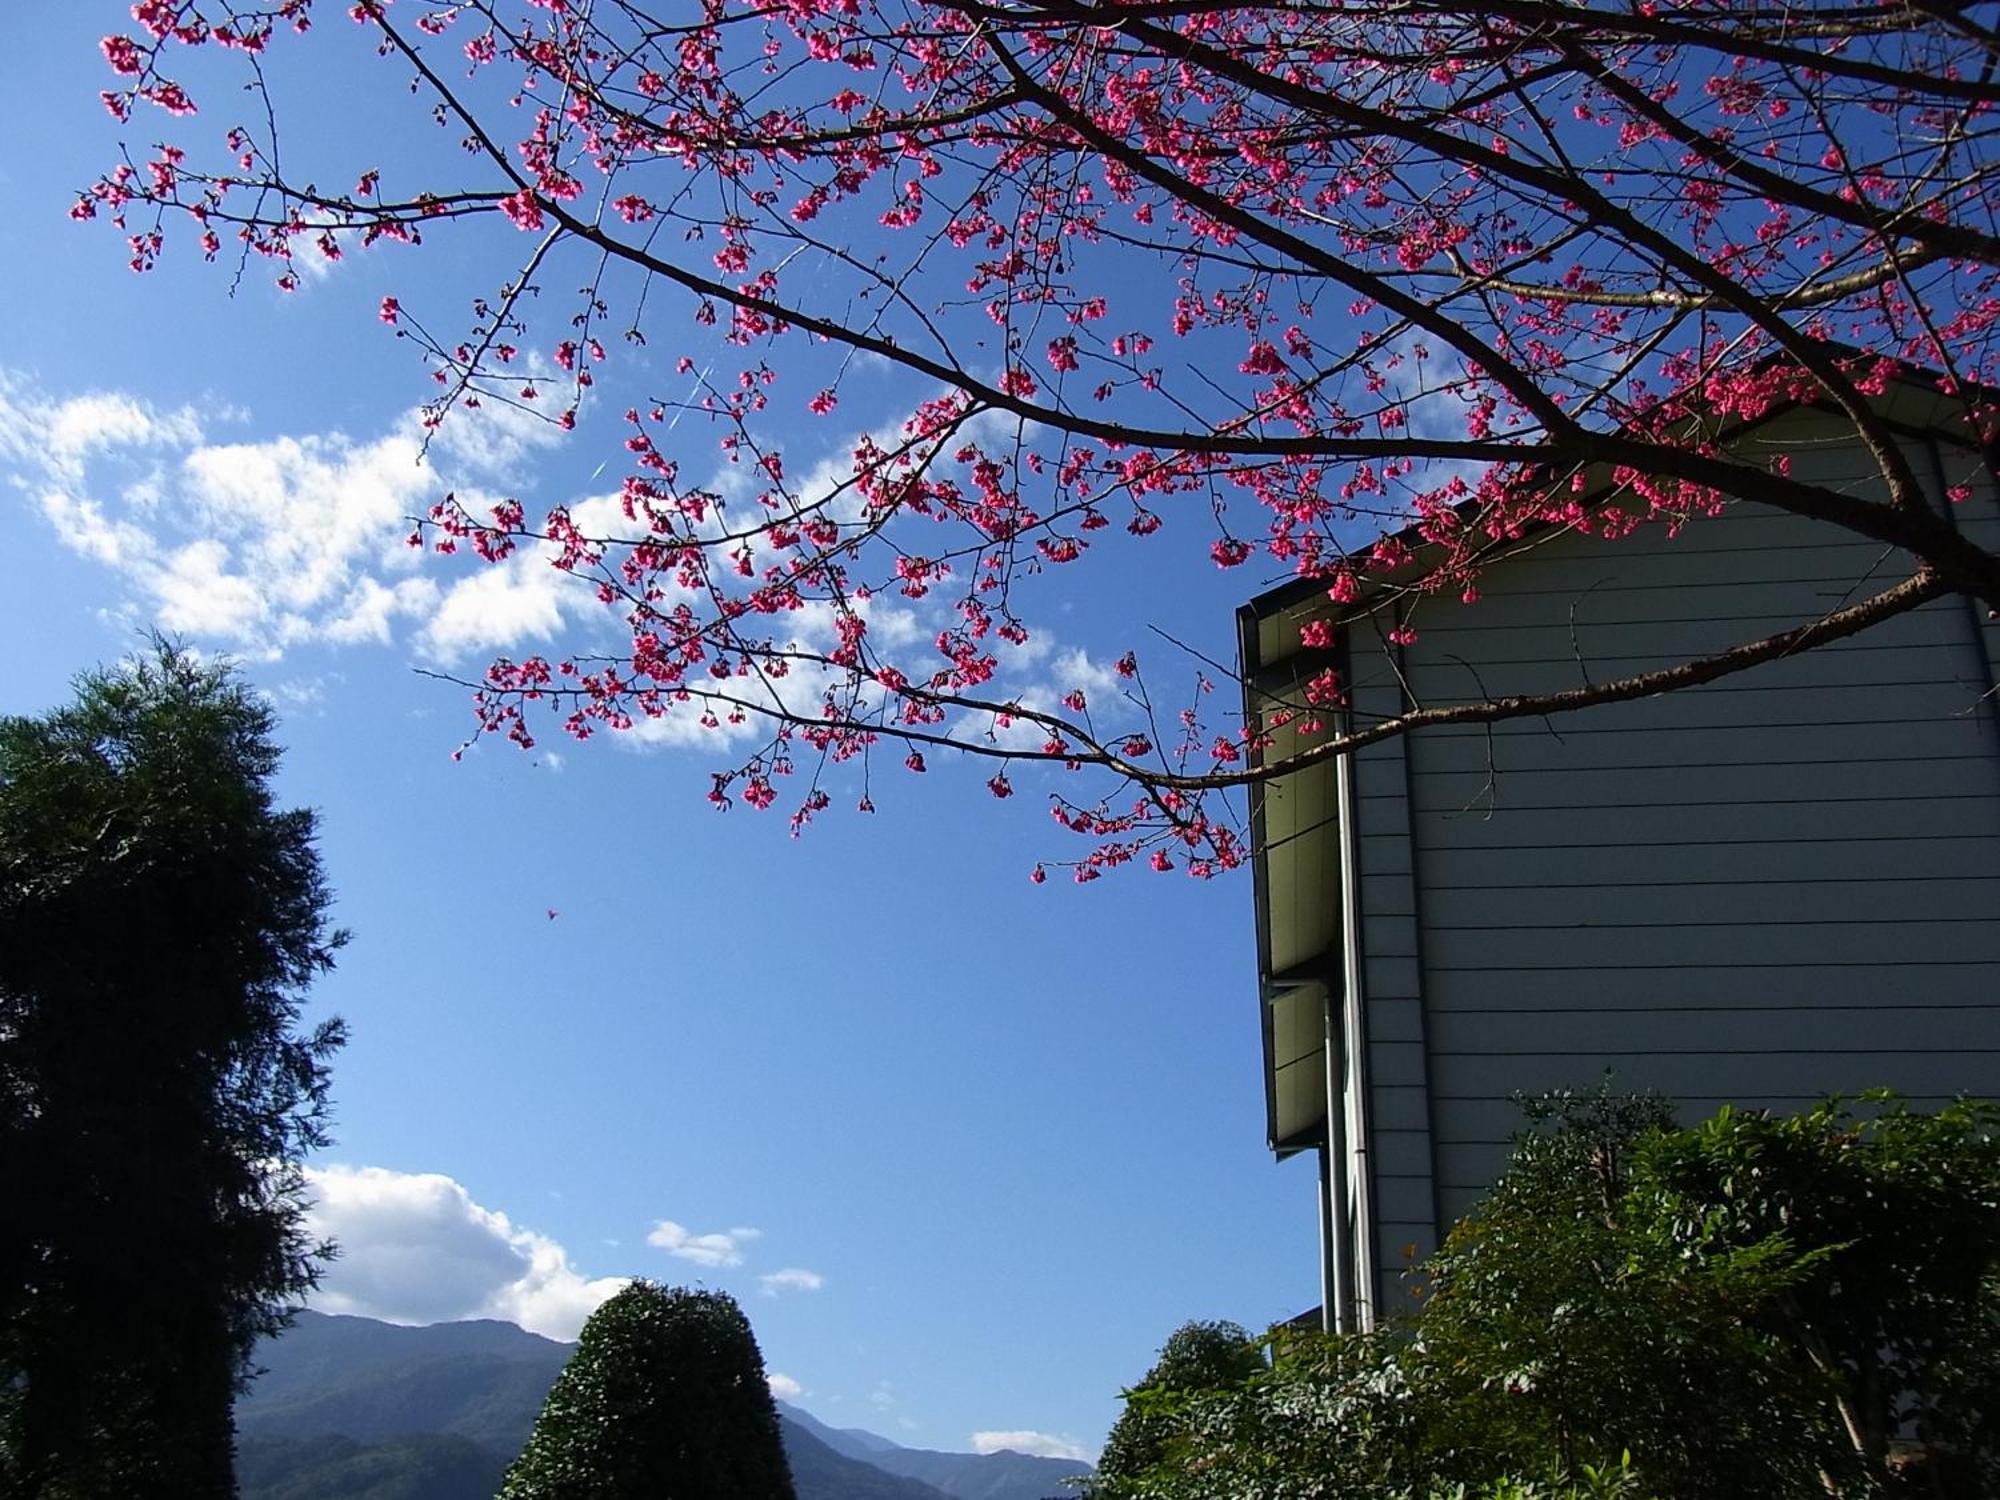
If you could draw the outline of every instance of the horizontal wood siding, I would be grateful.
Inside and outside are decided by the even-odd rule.
[[[1408,739],[1402,784],[1364,778],[1357,788],[1371,995],[1420,996],[1421,1029],[1382,1013],[1377,1130],[1429,1129],[1430,1187],[1445,1218],[1462,1213],[1499,1168],[1518,1117],[1510,1095],[1593,1082],[1611,1069],[1618,1087],[1665,1090],[1694,1118],[1728,1102],[1796,1109],[1829,1091],[1888,1085],[1933,1102],[1961,1091],[2000,1095],[2000,703],[2000,628],[1953,596],[1843,643],[1693,690],[1563,717],[1421,732]],[[1485,573],[1476,605],[1426,600],[1400,678],[1374,646],[1354,656],[1356,710],[1395,712],[1405,681],[1419,702],[1449,702],[1575,686],[1680,661],[1799,623],[1907,577],[1910,560],[1770,510],[1739,504],[1670,538],[1658,525],[1615,543],[1572,534],[1538,542]],[[1791,444],[1796,476],[1867,490],[1866,461],[1852,450],[1815,440],[1812,417],[1773,434]],[[2000,544],[2000,507],[1983,479],[1955,510],[1959,525],[1988,545]],[[1918,441],[1909,451],[1920,475],[1965,476]],[[1407,1097],[1428,1085],[1422,1119]]]
[[[1387,1313],[1406,1298],[1405,1268],[1435,1250],[1439,1234],[1428,1101],[1428,1047],[1417,957],[1416,880],[1408,849],[1410,834],[1406,742],[1399,738],[1366,747],[1355,755],[1352,772],[1356,806],[1367,808],[1368,854],[1379,860],[1387,845],[1401,844],[1390,869],[1371,863],[1358,891],[1363,949],[1363,993],[1368,1070],[1369,1165],[1374,1220],[1375,1306]],[[1359,718],[1399,712],[1405,701],[1379,641],[1355,641],[1349,673],[1368,684],[1352,694],[1352,710]]]
[[[1964,491],[1964,498],[1951,504],[1950,513],[1963,534],[1990,552],[2000,552],[2000,494],[1996,494],[1995,482],[1977,453],[1940,444],[1933,445],[1931,453],[1941,484]],[[1983,637],[1988,685],[2000,684],[2000,620],[1991,618],[1985,606],[1975,601],[1967,601],[1974,632]],[[2000,727],[2000,692],[1994,692],[1985,700],[1990,720]]]

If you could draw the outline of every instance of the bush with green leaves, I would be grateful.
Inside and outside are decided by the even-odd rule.
[[[1653,1136],[1638,1158],[1626,1212],[1633,1235],[1702,1274],[1748,1262],[1784,1267],[1769,1295],[1741,1307],[1753,1335],[1808,1367],[1801,1384],[1824,1403],[1815,1416],[1833,1432],[1838,1455],[1828,1463],[1878,1478],[1921,1467],[1926,1489],[1983,1496],[2000,1494],[2000,1106],[1965,1099],[1931,1113],[1910,1109],[1885,1091],[1862,1096],[1859,1111],[1836,1098],[1791,1118],[1727,1109],[1698,1128]]]
[[[1409,1411],[1392,1340],[1379,1336],[1333,1338],[1282,1327],[1251,1348],[1256,1367],[1240,1379],[1217,1378],[1212,1366],[1200,1379],[1178,1386],[1153,1376],[1131,1391],[1118,1427],[1143,1432],[1146,1443],[1119,1442],[1117,1428],[1086,1491],[1088,1500],[1290,1500],[1380,1500],[1394,1495],[1394,1482],[1407,1468],[1398,1459],[1409,1448],[1402,1431]]]
[[[755,1337],[738,1304],[724,1293],[673,1288],[637,1280],[604,1303],[585,1323],[575,1353],[552,1388],[525,1449],[508,1474],[503,1500],[796,1500],[773,1402]]]
[[[1729,1109],[1695,1130],[1676,1129],[1664,1102],[1596,1089],[1537,1100],[1505,1175],[1421,1271],[1419,1312],[1402,1323],[1361,1336],[1274,1332],[1269,1365],[1234,1381],[1147,1382],[1129,1398],[1151,1441],[1141,1464],[1106,1466],[1092,1500],[1346,1500],[1359,1497],[1670,1496],[1675,1500],[1775,1500],[1910,1493],[1972,1498],[2000,1492],[2000,1110],[1967,1101],[1925,1114],[1880,1094],[1783,1118]]]
[[[1235,1385],[1182,1391],[1159,1385],[1135,1389],[1128,1397],[1165,1435],[1149,1464],[1136,1469],[1102,1465],[1085,1489],[1087,1500],[1667,1500],[1644,1485],[1625,1455],[1604,1464],[1579,1462],[1565,1478],[1488,1473],[1472,1480],[1452,1476],[1427,1446],[1437,1413],[1411,1390],[1399,1361],[1404,1347],[1399,1337],[1385,1333],[1333,1336],[1279,1328],[1265,1342],[1271,1361],[1262,1371]]]
[[[1128,1395],[1127,1405],[1110,1432],[1095,1472],[1101,1483],[1133,1478],[1160,1464],[1177,1427],[1171,1412],[1158,1410],[1145,1399],[1146,1392],[1168,1392],[1180,1398],[1195,1392],[1231,1391],[1267,1367],[1258,1343],[1235,1322],[1188,1322],[1170,1335],[1144,1379]]]
[[[1508,1170],[1423,1270],[1421,1310],[1396,1358],[1419,1409],[1416,1463],[1458,1480],[1507,1473],[1560,1481],[1631,1452],[1645,1481],[1676,1497],[1757,1500],[1785,1494],[1826,1494],[1820,1473],[1841,1458],[1826,1422],[1828,1392],[1796,1348],[1758,1333],[1746,1317],[1785,1293],[1803,1272],[1798,1255],[1781,1243],[1745,1245],[1728,1255],[1689,1259],[1628,1210],[1651,1151],[1674,1136],[1669,1108],[1658,1099],[1617,1097],[1600,1090],[1549,1097],[1530,1106],[1531,1130],[1518,1140]]]

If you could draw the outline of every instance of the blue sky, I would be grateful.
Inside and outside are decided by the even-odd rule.
[[[563,442],[515,423],[449,431],[418,468],[410,414],[427,386],[411,355],[373,315],[380,298],[463,309],[450,254],[371,251],[283,296],[257,268],[237,288],[178,241],[150,277],[131,275],[117,233],[66,219],[71,196],[115,158],[97,38],[126,24],[122,6],[14,7],[0,23],[16,81],[3,104],[17,148],[0,167],[0,281],[12,290],[0,365],[0,627],[14,643],[0,711],[35,712],[60,700],[73,673],[121,655],[155,622],[205,649],[234,652],[283,711],[284,796],[321,810],[323,854],[353,941],[312,1005],[347,1017],[354,1040],[337,1064],[338,1144],[319,1161],[326,1222],[349,1247],[323,1306],[412,1320],[494,1313],[562,1333],[616,1277],[639,1275],[718,1286],[744,1299],[768,1360],[819,1416],[930,1447],[971,1447],[976,1433],[1028,1433],[1093,1452],[1129,1384],[1174,1325],[1198,1316],[1262,1325],[1316,1301],[1311,1168],[1274,1166],[1263,1149],[1249,883],[1127,873],[1084,888],[1025,879],[1036,859],[1084,852],[1037,810],[1042,782],[1002,806],[980,788],[991,768],[937,761],[932,776],[877,781],[874,816],[830,816],[795,842],[781,814],[713,813],[702,800],[718,750],[606,743],[449,755],[471,723],[464,695],[413,668],[476,669],[483,656],[598,628],[543,568],[481,573],[401,549],[402,519],[454,485],[542,502],[578,500],[619,456],[615,398]],[[1259,579],[1215,572],[1192,531],[1042,596],[1037,673],[1086,682],[1153,623],[1222,659],[1233,653],[1230,608]],[[910,399],[887,372],[858,372],[842,390],[851,433]],[[320,150],[341,78],[307,74],[295,150]]]

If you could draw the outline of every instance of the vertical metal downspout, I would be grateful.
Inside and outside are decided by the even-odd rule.
[[[1987,652],[1984,633],[1988,627],[1984,605],[1971,594],[1961,594],[1969,624],[1971,652],[1986,689],[1979,700],[1990,707],[1990,716],[2000,727],[2000,693],[1996,688],[1992,664]],[[1935,503],[1954,532],[1960,531],[1956,510],[1946,494],[1949,478],[1936,434],[1926,434],[1925,438],[1935,491]]]
[[[1321,1296],[1320,1303],[1320,1327],[1323,1332],[1334,1332],[1334,1292],[1336,1280],[1333,1264],[1333,1235],[1331,1219],[1332,1204],[1329,1170],[1330,1151],[1325,1143],[1317,1150]]]
[[[1345,1100],[1329,1097],[1329,1110],[1344,1105],[1341,1118],[1348,1149],[1341,1173],[1350,1191],[1340,1193],[1345,1208],[1351,1192],[1351,1211],[1342,1215],[1349,1220],[1349,1323],[1355,1330],[1366,1331],[1375,1325],[1375,1221],[1370,1154],[1369,1092],[1358,852],[1352,755],[1336,757],[1336,814],[1340,844],[1342,958],[1340,992],[1341,1048],[1345,1061]],[[1333,1056],[1333,1042],[1329,1038],[1327,1055]]]
[[[1329,1143],[1323,1143],[1318,1150],[1318,1185],[1321,1287],[1320,1326],[1323,1333],[1341,1332],[1340,1282],[1343,1259],[1336,1220],[1336,1197],[1333,1186],[1333,1153]]]
[[[1322,1327],[1326,1332],[1354,1332],[1354,1274],[1346,1177],[1347,1162],[1343,1092],[1343,1027],[1335,1008],[1339,991],[1331,981],[1325,987],[1323,1045],[1327,1140],[1321,1151],[1320,1191],[1322,1215]]]

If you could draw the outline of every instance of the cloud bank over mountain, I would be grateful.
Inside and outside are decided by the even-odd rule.
[[[978,1431],[971,1435],[972,1450],[981,1455],[1005,1452],[1014,1452],[1032,1456],[1070,1460],[1087,1463],[1092,1459],[1089,1451],[1073,1440],[1031,1430]]]
[[[381,1167],[334,1166],[305,1169],[316,1201],[307,1221],[310,1234],[334,1240],[340,1251],[309,1304],[321,1312],[366,1316],[404,1325],[495,1317],[551,1338],[574,1341],[587,1315],[628,1281],[625,1277],[591,1277],[576,1269],[563,1245],[475,1202],[464,1187],[445,1174],[396,1172]]]

